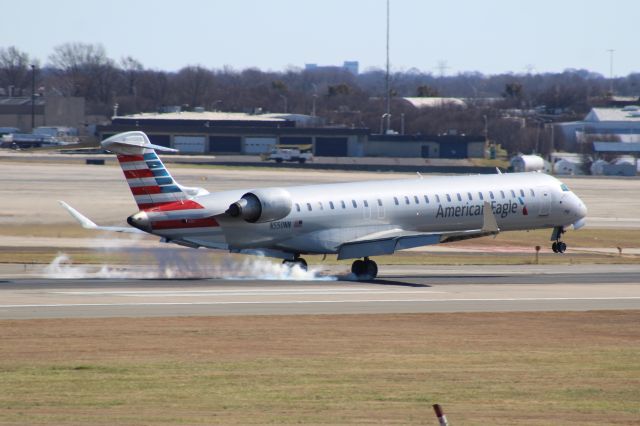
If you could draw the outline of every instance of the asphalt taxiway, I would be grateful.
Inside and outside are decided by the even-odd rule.
[[[372,282],[354,282],[342,278],[308,281],[201,279],[170,280],[166,279],[61,279],[21,278],[0,280],[0,319],[177,316],[318,314],[461,312],[552,311],[572,311],[640,309],[640,265],[595,266],[545,269],[532,267],[472,267],[453,269],[430,270],[423,267],[396,267]]]

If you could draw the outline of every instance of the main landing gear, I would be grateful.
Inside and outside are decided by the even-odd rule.
[[[563,227],[555,227],[553,231],[551,239],[555,240],[552,244],[552,251],[555,253],[559,253],[561,254],[565,252],[567,248],[567,244],[561,241],[562,235],[566,232]]]
[[[376,278],[378,271],[377,263],[367,257],[365,257],[364,260],[358,260],[354,261],[351,268],[351,272],[355,275],[358,280],[372,280]]]
[[[289,260],[287,259],[283,260],[282,264],[289,267],[290,268],[292,268],[297,265],[299,268],[305,271],[309,268],[308,267],[306,260],[298,256],[297,254],[293,260]]]

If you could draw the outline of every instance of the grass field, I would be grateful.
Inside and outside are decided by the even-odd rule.
[[[453,425],[640,424],[640,311],[621,312],[376,315],[42,320],[0,321],[0,424],[84,424],[159,425],[312,423],[317,424],[437,424],[430,405],[441,403]]]

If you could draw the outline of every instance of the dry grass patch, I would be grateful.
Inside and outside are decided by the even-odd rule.
[[[452,424],[546,424],[634,424],[640,420],[640,311],[623,312],[297,316],[1,321],[0,331],[0,423],[48,424],[221,424],[311,423],[320,424],[368,423],[387,424],[435,424],[430,404],[443,403]]]

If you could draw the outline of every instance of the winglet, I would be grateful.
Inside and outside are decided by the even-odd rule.
[[[95,223],[72,207],[63,201],[58,200],[59,204],[66,210],[70,213],[71,216],[75,219],[81,224],[83,228],[88,229],[96,229],[99,227]]]
[[[482,232],[497,233],[500,231],[495,217],[492,210],[490,202],[485,201],[483,211],[483,219]]]

